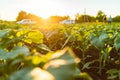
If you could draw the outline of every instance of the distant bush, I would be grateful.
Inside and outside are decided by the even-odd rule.
[[[113,22],[120,22],[120,15],[116,16],[113,18]]]

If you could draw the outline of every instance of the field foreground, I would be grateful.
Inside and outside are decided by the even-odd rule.
[[[0,22],[0,79],[3,80],[120,80],[120,24],[118,23],[107,24],[101,23],[89,23],[73,24],[69,25],[53,24],[45,24],[39,27],[37,27],[34,25],[21,25],[13,23],[7,22]]]

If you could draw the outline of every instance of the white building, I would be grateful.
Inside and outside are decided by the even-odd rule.
[[[75,24],[75,20],[64,20],[59,23],[61,24]]]
[[[30,19],[24,19],[15,23],[20,24],[35,24],[37,22]]]

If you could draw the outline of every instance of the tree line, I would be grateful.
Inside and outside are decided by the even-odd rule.
[[[36,21],[37,21],[37,23],[41,24],[45,22],[52,23],[59,23],[61,21],[65,20],[69,20],[70,18],[71,17],[67,15],[65,16],[58,16],[54,15],[56,16],[51,16],[46,20],[43,19],[43,18],[30,13],[28,13],[24,11],[20,11],[18,14],[17,18],[16,16],[16,21],[20,21],[24,19],[30,19]]]
[[[105,17],[106,15],[108,19],[109,15],[108,17],[103,11],[99,10],[96,16],[94,16],[83,14],[82,15],[77,13],[75,16],[75,19],[77,23],[82,22],[95,22],[96,21],[103,22],[104,15]],[[113,22],[120,22],[120,15],[118,15],[114,17],[112,19]]]
[[[28,13],[24,11],[20,11],[18,14],[17,18],[16,16],[16,21],[19,21],[23,19],[31,19],[37,21],[38,24],[41,24],[45,22],[52,23],[58,23],[64,20],[69,20],[70,18],[70,16],[68,15],[64,16],[60,16],[56,15],[58,16],[54,15],[56,16],[51,16],[46,20],[43,19],[43,18],[30,13]],[[76,23],[85,22],[95,22],[96,21],[103,22],[103,17],[106,16],[107,16],[103,11],[99,10],[96,16],[92,16],[88,14],[78,14],[80,13],[75,14],[75,19]],[[112,19],[113,22],[120,22],[120,15],[118,15],[114,17]]]

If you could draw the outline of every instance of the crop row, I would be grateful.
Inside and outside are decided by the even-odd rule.
[[[109,24],[97,23],[89,23],[73,24],[69,25],[53,24],[43,25],[42,27],[31,29],[35,26],[21,25],[16,25],[20,27],[9,27],[7,22],[7,27],[4,29],[1,24],[0,37],[0,79],[3,80],[16,80],[20,79],[25,80],[57,80],[77,80],[81,79],[92,80],[92,78],[96,80],[99,79],[104,80],[108,79],[112,80],[116,80],[120,79],[120,69],[119,71],[120,63],[120,30],[119,26],[120,26],[118,23]],[[44,75],[49,76],[48,78],[44,77]],[[71,49],[64,47],[68,47],[68,45]],[[43,76],[39,76],[43,74],[40,73],[44,73]],[[57,52],[56,53],[57,50],[62,50]],[[6,25],[5,22],[4,25]],[[73,52],[71,50],[72,48]],[[82,73],[85,72],[87,73]]]

